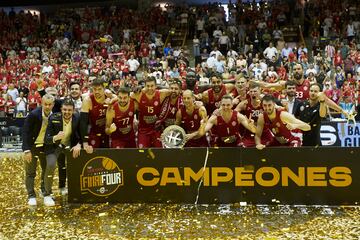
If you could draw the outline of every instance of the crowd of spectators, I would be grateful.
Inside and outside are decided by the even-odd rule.
[[[212,74],[221,75],[224,80],[233,81],[240,73],[250,79],[271,82],[292,79],[292,67],[297,62],[302,64],[306,78],[321,85],[326,95],[334,101],[343,105],[345,109],[354,109],[359,104],[360,56],[359,38],[360,34],[359,8],[357,2],[332,0],[330,1],[317,0],[313,1],[295,1],[290,7],[291,1],[278,1],[257,3],[228,3],[228,13],[221,4],[208,4],[200,6],[155,6],[144,11],[113,7],[88,7],[80,9],[63,9],[50,16],[44,13],[37,15],[30,12],[0,12],[0,90],[0,116],[22,117],[41,103],[41,99],[37,89],[44,87],[56,87],[59,98],[69,95],[69,83],[76,82],[80,83],[82,93],[88,94],[91,81],[98,77],[103,78],[114,91],[122,86],[135,87],[148,76],[155,76],[158,86],[167,87],[169,79],[176,78],[182,79],[186,88],[186,78],[194,58],[195,66],[190,70],[196,74],[197,85],[207,85]],[[192,48],[173,46],[169,43],[164,46],[167,35],[171,27],[179,24],[187,27]],[[296,43],[287,42],[285,31],[295,26],[296,32],[298,24],[302,25],[304,41],[301,36]],[[282,92],[277,97],[284,98],[286,92]],[[188,84],[188,88],[195,87]]]

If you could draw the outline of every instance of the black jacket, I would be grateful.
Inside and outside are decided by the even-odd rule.
[[[296,98],[295,97],[294,104],[292,112],[293,115],[297,115],[296,114],[298,110],[298,109],[300,106],[302,102],[302,101]]]
[[[30,150],[33,146],[35,141],[39,134],[42,124],[42,107],[38,107],[29,113],[24,122],[24,125],[22,129],[22,149],[23,151]]]
[[[61,131],[63,131],[63,121],[62,114],[60,113],[53,113],[49,118],[49,120],[45,136],[45,153],[48,154],[53,153],[57,147],[59,147],[61,140],[59,140],[54,143],[53,141],[53,137],[59,133]],[[81,141],[80,138],[80,133],[79,128],[80,118],[78,113],[74,113],[72,117],[72,121],[71,146],[72,147],[79,143]]]

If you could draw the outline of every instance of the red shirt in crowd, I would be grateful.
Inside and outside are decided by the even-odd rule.
[[[342,66],[340,65],[344,62],[343,61],[340,54],[338,53],[337,52],[334,56],[334,65],[337,66]]]

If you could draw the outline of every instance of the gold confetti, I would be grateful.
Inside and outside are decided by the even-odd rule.
[[[155,155],[152,150],[152,149],[149,148],[148,151],[149,156],[153,159],[155,159]]]
[[[265,239],[269,240],[286,239],[357,239],[360,234],[360,206],[352,206],[326,207],[332,211],[325,211],[323,207],[307,206],[304,214],[300,207],[281,205],[275,205],[280,201],[274,198],[274,205],[266,205],[258,206],[245,202],[233,204],[194,205],[190,204],[174,204],[170,202],[166,204],[135,203],[131,204],[116,204],[112,203],[94,204],[68,204],[66,198],[55,195],[56,208],[48,208],[43,206],[43,198],[37,197],[37,207],[31,208],[27,207],[26,191],[24,187],[24,173],[22,153],[0,153],[0,187],[3,191],[0,195],[0,239],[78,239],[82,240],[133,239]],[[53,192],[58,193],[58,180],[57,171],[55,171]],[[39,179],[40,167],[38,167],[35,190],[38,194],[40,185]],[[251,193],[250,189],[246,191],[241,189],[239,193],[246,195]],[[245,169],[250,170],[255,167],[248,164]],[[155,188],[154,191],[162,192]]]

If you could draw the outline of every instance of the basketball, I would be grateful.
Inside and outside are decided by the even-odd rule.
[[[110,171],[111,170],[115,169],[117,165],[116,164],[114,161],[108,158],[104,158],[102,161],[102,164],[105,169]]]

